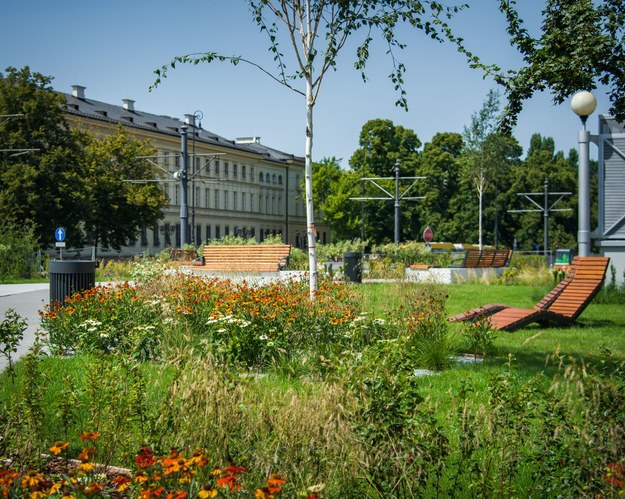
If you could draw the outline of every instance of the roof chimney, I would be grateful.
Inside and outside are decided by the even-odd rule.
[[[134,111],[134,105],[135,101],[131,99],[123,99],[123,108],[129,111]]]
[[[72,85],[72,96],[79,99],[85,99],[85,92],[86,87],[79,85]]]
[[[184,117],[184,122],[188,125],[195,127],[195,115],[193,114],[185,114]]]
[[[261,137],[255,136],[251,136],[253,137],[242,137],[236,138],[235,143],[238,144],[260,144]]]

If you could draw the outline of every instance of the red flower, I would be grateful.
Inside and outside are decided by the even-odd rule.
[[[152,450],[148,447],[143,447],[138,453],[137,457],[134,462],[141,468],[146,468],[155,464],[156,460],[154,459]]]

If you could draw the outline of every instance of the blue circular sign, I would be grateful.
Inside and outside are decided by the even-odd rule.
[[[60,227],[59,227],[57,228],[56,228],[54,233],[56,241],[60,242],[64,241],[66,234],[64,229]]]

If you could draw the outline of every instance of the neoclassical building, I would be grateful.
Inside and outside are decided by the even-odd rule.
[[[182,127],[186,125],[188,163],[187,168],[188,240],[197,246],[207,241],[229,235],[237,235],[262,242],[268,235],[281,235],[283,241],[297,247],[306,246],[306,222],[303,187],[304,173],[304,158],[276,150],[261,144],[259,137],[246,137],[230,140],[203,129],[195,114],[184,114],[184,121],[174,117],[152,114],[136,109],[133,100],[123,99],[120,106],[93,100],[86,95],[86,87],[74,84],[71,94],[64,94],[67,102],[67,117],[70,125],[100,135],[112,133],[119,124],[123,125],[134,138],[147,141],[158,151],[153,159],[156,177],[166,176],[169,180],[161,184],[169,199],[169,203],[158,226],[142,228],[140,237],[123,249],[122,254],[157,253],[169,247],[179,247],[181,235],[180,226],[181,183],[174,174],[180,170]],[[317,238],[322,243],[329,242],[329,229],[317,220]]]

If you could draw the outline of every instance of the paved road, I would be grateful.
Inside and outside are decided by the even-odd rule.
[[[39,310],[43,310],[49,301],[49,283],[42,283],[40,284],[22,284],[0,285],[0,321],[4,320],[6,311],[10,309],[14,310],[23,318],[27,321],[28,327],[24,333],[24,338],[13,357],[15,359],[27,354],[29,349],[33,344],[35,340],[35,335],[40,326]],[[4,370],[9,363],[5,358],[0,356],[0,371]]]

